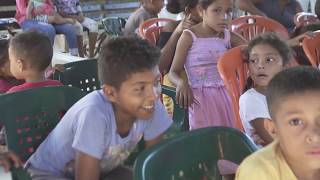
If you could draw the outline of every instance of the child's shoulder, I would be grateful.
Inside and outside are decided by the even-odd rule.
[[[240,180],[244,179],[248,180],[252,180],[256,178],[261,180],[268,179],[273,179],[274,175],[277,174],[278,159],[277,147],[278,149],[278,142],[274,142],[269,145],[255,152],[243,160],[243,161],[240,165],[237,171],[237,175],[236,180]]]
[[[261,99],[266,97],[262,94],[258,92],[253,88],[252,88],[250,89],[249,89],[243,93],[240,97],[240,101],[243,101],[251,99]]]

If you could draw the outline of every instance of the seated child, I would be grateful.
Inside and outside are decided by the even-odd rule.
[[[158,67],[160,51],[151,45],[147,41],[137,38],[123,37],[106,41],[102,48],[98,62],[98,69],[99,79],[103,85],[101,90],[92,92],[80,100],[70,108],[56,127],[49,135],[27,162],[28,169],[33,179],[68,178],[97,180],[108,177],[116,170],[129,155],[143,136],[147,146],[157,143],[162,137],[163,132],[167,130],[172,123],[159,99],[160,89],[160,73]]]
[[[283,41],[274,33],[266,33],[257,37],[250,42],[246,50],[246,55],[248,58],[248,66],[250,77],[248,81],[247,88],[248,89],[245,93],[241,95],[239,101],[240,115],[245,131],[259,147],[268,144],[273,140],[265,128],[265,122],[270,120],[265,94],[268,83],[272,79],[274,75],[281,71],[284,67],[291,59],[291,51],[287,44]]]
[[[75,22],[76,21],[71,18],[64,18],[59,15],[60,14],[55,13],[54,5],[53,4],[51,0],[31,0],[28,2],[27,11],[27,19],[34,19],[41,22],[53,24],[60,24],[69,23],[74,24]]]
[[[17,79],[25,81],[25,83],[11,88],[6,92],[9,93],[24,90],[32,88],[48,86],[57,86],[62,85],[59,81],[51,80],[47,80],[45,77],[45,71],[50,64],[52,59],[53,53],[53,49],[49,39],[46,35],[36,31],[26,31],[17,35],[11,39],[9,46],[10,70],[13,76]]]
[[[320,118],[320,70],[306,66],[298,66],[300,67],[291,68],[284,70],[276,75],[270,82],[266,93],[268,106],[272,121],[267,121],[267,130],[275,139],[273,143],[249,156],[243,161],[237,171],[236,180],[299,180],[320,180]]]
[[[10,64],[8,52],[9,41],[6,39],[0,39],[0,94],[4,93],[14,86],[18,85],[19,83],[12,75],[10,71]]]
[[[54,3],[57,8],[57,11],[62,17],[67,18],[71,18],[76,21],[75,22],[76,31],[78,36],[78,43],[79,55],[84,58],[83,45],[83,27],[85,27],[89,29],[89,33],[88,37],[89,41],[89,57],[93,57],[98,34],[98,23],[94,20],[84,16],[80,5],[80,1],[78,0],[54,0]]]
[[[158,13],[160,12],[163,7],[164,3],[163,0],[140,0],[141,4],[141,7],[131,14],[125,26],[124,31],[124,35],[128,35],[139,34],[138,29],[141,24],[145,21],[152,18],[157,18]]]

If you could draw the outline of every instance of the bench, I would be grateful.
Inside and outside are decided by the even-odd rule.
[[[104,18],[107,17],[115,17],[128,18],[131,14],[133,12],[138,8],[139,8],[140,4],[139,2],[109,2],[105,3],[89,2],[83,2],[85,3],[81,3],[82,10],[85,16],[89,17],[97,21],[99,21]]]
[[[13,30],[15,29],[19,29],[20,28],[17,22],[14,18],[16,10],[16,4],[15,0],[1,0],[0,3],[0,34],[1,38],[7,38],[8,32],[12,35],[14,34]]]

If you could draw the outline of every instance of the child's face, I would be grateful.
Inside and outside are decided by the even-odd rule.
[[[290,95],[286,97],[279,99],[273,109],[272,116],[273,122],[271,122],[273,128],[270,132],[274,131],[276,139],[279,140],[281,149],[291,167],[308,169],[311,170],[320,170],[320,91],[307,91],[302,93]]]
[[[201,9],[201,13],[203,20],[203,21],[206,25],[212,29],[217,32],[224,32],[224,30],[228,28],[228,24],[230,23],[232,16],[232,1],[230,0],[217,0],[215,1],[209,5],[207,9],[199,8]]]
[[[259,44],[255,46],[254,46],[251,51],[249,55],[249,62],[248,64],[250,76],[252,78],[255,87],[265,87],[267,86],[269,82],[273,77],[275,75],[283,69],[283,63],[282,58],[277,50],[267,44]]]
[[[155,109],[155,103],[158,99],[161,91],[160,79],[161,75],[157,66],[151,70],[145,70],[145,71],[132,74],[127,80],[123,82],[118,90],[108,88],[108,86],[104,87],[104,92],[109,99],[113,103],[115,107],[118,112],[122,112],[123,117],[130,119],[148,119],[152,117],[154,113]],[[108,91],[114,91],[111,98]]]
[[[162,0],[151,0],[152,2],[152,8],[154,13],[157,14],[160,12],[164,5],[164,1]]]

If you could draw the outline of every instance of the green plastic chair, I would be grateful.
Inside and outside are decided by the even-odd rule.
[[[217,165],[217,161],[220,159],[228,160],[240,165],[242,160],[256,150],[257,150],[256,146],[251,142],[245,134],[235,129],[224,127],[210,127],[183,133],[173,138],[161,142],[151,147],[139,155],[134,166],[134,180],[165,180],[169,179],[182,180],[202,180],[207,179],[218,180],[222,180],[222,177],[219,173]]]
[[[124,29],[126,22],[127,21],[123,18],[119,17],[107,17],[101,20],[101,21],[105,30],[105,31],[108,35],[115,36],[119,36],[123,35],[123,31],[122,30]]]
[[[187,114],[188,116],[187,109],[182,108],[177,104],[176,99],[176,92],[174,88],[168,86],[162,85],[162,93],[172,98],[174,104],[173,108],[173,115],[172,120],[173,118],[173,123],[171,127],[169,128],[165,134],[166,134],[166,137],[170,137],[175,135],[178,132],[186,131],[190,128],[189,127],[188,121]]]
[[[97,68],[97,60],[95,59],[88,59],[90,60],[85,60],[68,63],[64,64],[65,69],[63,72],[57,71],[56,70],[52,78],[59,81],[65,85],[79,88],[83,91],[87,93],[89,93],[95,90],[100,89],[100,83],[98,79]]]
[[[2,95],[0,95],[0,123],[5,127],[6,133],[6,141],[9,149],[19,155],[19,157],[25,162],[56,125],[67,110],[76,102],[85,95],[80,89],[64,86],[57,86],[55,87],[48,87],[36,88],[24,91]]]

